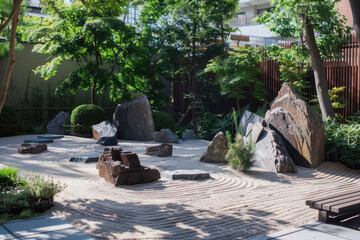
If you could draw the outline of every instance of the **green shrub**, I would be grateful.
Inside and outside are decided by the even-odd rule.
[[[38,175],[35,175],[28,178],[28,186],[27,190],[29,191],[31,197],[35,199],[36,201],[44,199],[52,198],[54,195],[59,193],[64,189],[65,189],[66,185],[59,182],[55,182],[54,183],[53,178],[45,179],[45,178]]]
[[[230,133],[226,131],[226,137],[228,141],[228,147],[229,149],[225,157],[225,159],[231,167],[237,170],[244,171],[248,169],[252,166],[252,161],[251,159],[253,155],[252,148],[251,144],[244,144],[243,138],[240,134],[236,137],[234,138],[234,142],[232,142],[232,138]]]
[[[76,125],[78,124],[82,126],[81,130],[83,134],[84,133],[91,133],[92,125],[97,124],[105,120],[106,120],[106,114],[105,110],[98,106],[90,104],[84,104],[86,105],[81,105],[77,107],[72,111],[70,120],[72,125]]]
[[[18,175],[19,171],[17,168],[11,167],[0,168],[0,192],[4,192],[12,190],[18,188],[22,189],[26,187],[27,187],[27,182],[19,177]]]
[[[356,121],[351,121],[347,124],[343,124],[339,123],[332,119],[326,119],[325,123],[326,143],[326,153],[329,155],[335,155],[340,162],[347,163],[351,165],[355,164],[360,162],[359,155],[360,157],[360,123],[358,123],[356,118],[352,118]]]
[[[17,115],[16,111],[12,108],[7,106],[3,106],[2,111],[0,115],[0,124],[13,124],[17,124]],[[11,136],[15,135],[16,133],[16,126],[2,126],[0,125],[0,137]]]
[[[155,130],[159,131],[162,129],[169,129],[173,131],[175,133],[177,128],[176,123],[174,117],[170,114],[168,113],[155,110],[153,111],[152,112],[153,118],[155,125]]]

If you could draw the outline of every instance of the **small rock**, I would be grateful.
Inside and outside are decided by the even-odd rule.
[[[109,121],[107,120],[95,125],[92,125],[92,130],[94,139],[97,140],[98,140],[103,137],[116,137],[117,131],[117,130],[116,126],[112,123]]]
[[[207,172],[195,169],[196,170],[183,170],[167,171],[163,171],[162,174],[163,177],[175,180],[178,179],[186,179],[190,180],[205,179],[210,178],[210,174]]]
[[[78,162],[87,163],[94,162],[98,162],[99,158],[99,155],[82,155],[84,156],[72,157],[69,159],[69,162]]]
[[[225,160],[225,156],[228,150],[227,141],[225,137],[223,132],[220,132],[215,135],[213,139],[209,144],[205,153],[204,153],[200,159],[200,161],[206,162],[217,163],[221,163],[226,162]]]
[[[182,135],[182,139],[183,141],[192,140],[197,140],[197,137],[194,131],[193,130],[189,130]]]
[[[169,129],[161,129],[156,137],[156,142],[165,143],[179,143],[179,139],[178,136]]]
[[[23,154],[28,153],[35,154],[40,153],[47,150],[47,145],[45,144],[31,144],[25,143],[27,144],[21,144],[18,149],[18,153]]]
[[[62,135],[65,134],[65,127],[61,126],[66,124],[66,119],[68,118],[69,114],[69,113],[61,111],[55,118],[48,123],[47,128],[47,132],[50,134],[58,134]]]
[[[118,143],[116,138],[112,137],[101,137],[103,138],[99,138],[101,139],[96,142],[96,143],[104,146],[108,146],[117,145]]]
[[[164,144],[153,146],[147,147],[146,150],[145,155],[157,155],[159,157],[165,157],[172,156],[173,146],[170,144],[162,143]]]
[[[32,139],[28,140],[24,140],[24,143],[53,143],[53,140],[51,139]]]
[[[45,134],[46,135],[41,135],[37,136],[38,138],[43,139],[60,139],[64,137],[64,135],[59,135]]]

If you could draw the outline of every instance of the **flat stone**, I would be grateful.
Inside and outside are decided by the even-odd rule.
[[[187,131],[182,135],[182,139],[183,141],[192,140],[197,140],[197,137],[194,131],[193,130],[189,130]]]
[[[248,124],[252,123],[253,124],[259,123],[262,125],[264,125],[264,119],[256,114],[249,111],[245,110],[240,120],[239,127],[238,127],[240,132],[242,135],[246,135],[247,127],[248,129]]]
[[[201,179],[205,179],[210,178],[210,174],[207,172],[200,170],[195,169],[193,170],[182,170],[168,171],[164,171],[161,173],[163,177],[169,178],[174,180],[181,179],[196,180]]]
[[[108,146],[117,145],[118,143],[116,138],[112,137],[103,137],[99,139],[96,143],[104,146]]]
[[[218,132],[220,133],[217,133],[209,144],[206,151],[202,156],[199,160],[203,162],[218,163],[225,163],[225,156],[228,150],[228,146],[227,145],[228,143],[225,137],[223,132]]]
[[[60,139],[64,137],[64,135],[60,135],[48,134],[44,134],[46,135],[41,135],[37,136],[38,138],[43,139]]]
[[[47,128],[47,132],[50,134],[58,134],[62,135],[65,134],[65,128],[62,126],[66,124],[66,119],[68,118],[69,114],[69,113],[61,111],[55,118],[48,123]]]
[[[117,130],[116,126],[112,123],[109,121],[107,120],[95,125],[92,125],[92,130],[94,139],[97,140],[98,140],[103,137],[116,137],[117,131]]]
[[[179,143],[179,137],[169,129],[161,129],[155,137],[154,141],[162,143]]]
[[[99,155],[82,155],[84,156],[72,157],[69,159],[69,162],[78,162],[87,163],[94,162],[98,162],[99,158]]]
[[[24,140],[24,143],[53,143],[53,140],[51,139],[31,139],[27,140]]]
[[[165,157],[172,156],[173,148],[174,147],[170,144],[162,143],[164,144],[152,146],[146,148],[145,156],[146,155],[156,155],[159,157]]]
[[[136,99],[130,102],[123,103],[118,105],[113,116],[113,122],[118,130],[117,134],[117,138],[122,139],[128,140],[147,141],[151,141],[153,138],[153,133],[155,129],[155,125],[153,120],[151,106],[149,101],[145,95],[141,95]]]
[[[23,154],[28,153],[35,154],[43,152],[47,150],[47,145],[45,144],[41,144],[28,143],[24,144],[21,144],[18,149],[18,153]]]

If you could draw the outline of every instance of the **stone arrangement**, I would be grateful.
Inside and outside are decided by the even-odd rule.
[[[143,166],[141,165],[137,154],[129,152],[123,152],[121,148],[117,147],[111,148],[105,148],[103,153],[100,156],[99,161],[96,167],[99,171],[99,176],[110,182],[116,186],[123,185],[129,185],[152,182],[160,179],[160,173],[157,169]]]
[[[19,148],[18,149],[18,153],[23,154],[28,153],[35,154],[43,152],[47,150],[47,145],[45,144],[37,144],[27,143],[25,144],[20,144]]]
[[[48,123],[47,128],[47,132],[50,134],[57,134],[61,135],[65,134],[65,128],[62,126],[66,124],[66,119],[68,118],[69,114],[69,113],[61,111],[55,118]]]
[[[297,165],[305,167],[316,167],[325,159],[325,128],[324,123],[318,113],[305,101],[295,92],[289,84],[284,83],[278,94],[277,100],[272,104],[270,109],[266,114],[265,121],[267,125],[281,135],[290,155]]]
[[[183,141],[192,140],[197,140],[197,137],[194,131],[193,130],[189,130],[187,131],[182,135],[182,139]]]
[[[110,146],[117,145],[118,143],[117,139],[114,137],[102,137],[95,143],[105,146]]]
[[[225,156],[228,150],[228,146],[227,145],[228,143],[225,137],[223,132],[218,132],[220,133],[217,133],[209,144],[206,151],[202,156],[199,161],[214,163],[225,163]]]
[[[169,129],[161,129],[158,133],[156,130],[153,134],[153,139],[155,142],[166,143],[179,143],[179,137]]]
[[[145,156],[146,155],[156,155],[159,157],[167,157],[172,156],[173,148],[174,147],[170,144],[162,143],[164,144],[152,146],[146,148]]]
[[[103,137],[116,137],[117,131],[117,130],[116,126],[112,123],[109,121],[107,120],[95,125],[92,125],[92,130],[93,136],[95,140],[98,140]]]
[[[150,103],[145,95],[141,95],[136,99],[130,102],[119,104],[118,105],[113,116],[113,122],[118,130],[117,135],[118,139],[132,140],[145,141],[151,141],[153,138],[153,133],[155,129]]]

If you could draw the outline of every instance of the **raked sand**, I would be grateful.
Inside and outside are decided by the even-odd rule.
[[[154,183],[116,187],[98,176],[98,171],[93,163],[88,164],[67,162],[71,156],[94,154],[100,154],[104,147],[96,144],[93,139],[66,136],[48,145],[48,151],[38,154],[17,154],[17,148],[24,139],[36,138],[37,135],[0,138],[0,164],[11,165],[20,168],[25,174],[30,172],[53,176],[69,186],[55,198],[56,206],[45,213],[51,213],[63,219],[77,228],[98,239],[252,239],[285,229],[313,223],[317,220],[317,211],[305,206],[305,199],[324,193],[360,185],[360,171],[348,169],[341,164],[326,162],[315,169],[299,168],[297,174],[278,174],[255,168],[243,173],[235,171],[225,165],[204,163],[199,161],[209,142],[200,140],[187,141],[175,144],[172,157],[159,158],[143,155],[146,147],[157,144],[153,142],[119,141],[119,146],[126,150],[138,153],[142,165],[156,167],[161,171],[183,169],[198,169],[210,172],[212,179],[194,181],[162,179]]]

